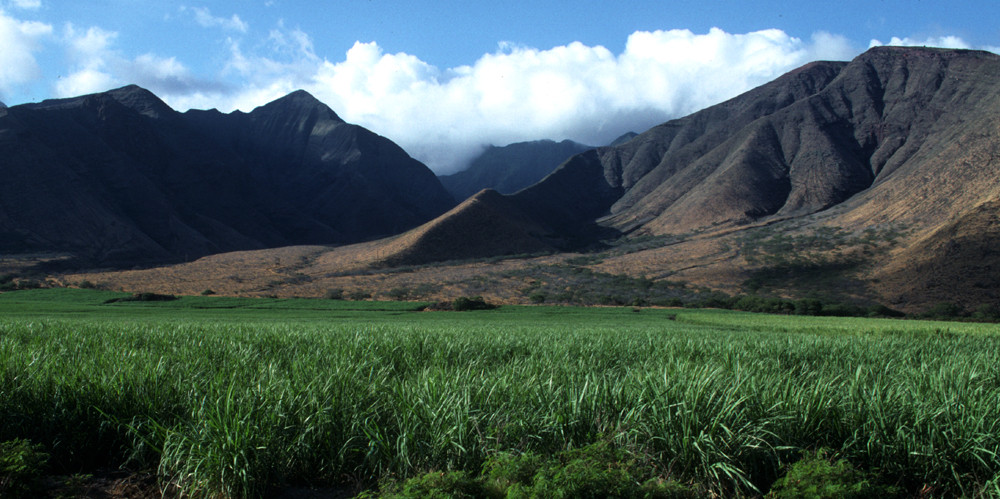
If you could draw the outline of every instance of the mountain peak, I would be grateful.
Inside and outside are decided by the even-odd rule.
[[[617,146],[625,143],[629,141],[639,135],[639,134],[633,131],[628,131],[615,139],[608,144],[610,146]]]
[[[303,112],[310,112],[316,110],[326,113],[328,118],[340,122],[344,122],[332,109],[305,90],[299,89],[254,110],[271,111],[276,111],[285,114],[291,113],[295,114]]]
[[[106,92],[107,95],[124,105],[144,115],[154,118],[160,118],[175,112],[171,108],[152,92],[137,85],[132,84]]]

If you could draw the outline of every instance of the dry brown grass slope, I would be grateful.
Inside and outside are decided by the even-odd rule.
[[[921,238],[914,244],[898,252],[889,262],[874,273],[873,287],[891,303],[902,303],[913,309],[925,309],[937,303],[949,302],[958,303],[970,308],[981,304],[1000,304],[1000,290],[997,285],[1000,277],[1000,199],[982,204]]]

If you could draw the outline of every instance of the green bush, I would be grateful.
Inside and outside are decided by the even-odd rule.
[[[813,453],[805,453],[802,459],[791,465],[786,474],[775,482],[766,497],[776,499],[786,498],[847,499],[851,498],[894,497],[900,494],[898,488],[873,484],[871,476],[858,470],[845,459],[834,460],[826,455],[828,451],[822,449]]]
[[[867,307],[867,317],[879,317],[898,318],[906,316],[901,312],[880,304],[875,304]]]
[[[23,279],[15,280],[14,276],[10,274],[0,276],[0,291],[12,291],[21,290],[38,289],[42,287],[42,282],[34,279]]]
[[[484,490],[481,482],[467,476],[466,472],[458,471],[448,472],[430,472],[423,475],[406,480],[399,491],[390,491],[380,496],[384,498],[399,499],[417,498],[438,499],[456,499],[485,497]]]
[[[961,317],[965,315],[965,311],[963,307],[955,303],[949,302],[942,302],[934,305],[923,313],[922,316],[926,318],[941,318],[945,319]]]
[[[344,300],[344,290],[339,288],[333,289],[328,289],[324,295],[324,298],[330,300]]]
[[[0,497],[18,498],[23,497],[35,497],[38,490],[42,485],[41,479],[49,457],[40,444],[34,444],[27,440],[16,439],[0,443]]]
[[[817,299],[803,299],[795,301],[794,305],[794,315],[803,315],[816,316],[821,314],[823,309],[823,305],[821,301]]]
[[[484,310],[489,310],[497,308],[496,305],[488,303],[480,296],[473,297],[461,297],[454,300],[452,304],[452,310],[459,311]]]
[[[533,453],[515,455],[502,453],[491,457],[484,466],[485,491],[495,497],[520,498],[603,498],[608,497],[631,498],[695,498],[699,495],[690,488],[677,482],[649,476],[653,471],[650,467],[641,465],[631,456],[622,450],[611,447],[607,442],[598,442],[584,447],[560,452],[548,458],[543,458]]]
[[[104,303],[128,302],[139,301],[143,302],[162,301],[171,301],[179,299],[176,296],[167,294],[160,294],[148,292],[144,292],[140,293],[136,293],[131,296],[126,297],[109,299]]]
[[[483,475],[487,482],[487,487],[494,491],[499,495],[504,495],[505,491],[516,484],[531,483],[536,472],[543,464],[542,458],[534,453],[529,452],[524,454],[502,453],[494,455],[484,464]]]
[[[973,319],[988,321],[996,321],[1000,320],[1000,308],[992,304],[982,304],[976,308],[972,315]]]
[[[209,296],[214,295],[217,293],[210,289],[207,289],[199,293],[203,296]]]
[[[403,287],[399,287],[397,288],[393,288],[386,292],[386,296],[395,300],[401,301],[406,299],[410,294],[410,289]]]
[[[371,293],[361,290],[356,290],[349,293],[347,297],[351,300],[356,301],[366,300],[371,298]]]

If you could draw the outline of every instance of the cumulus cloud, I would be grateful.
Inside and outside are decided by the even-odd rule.
[[[470,65],[441,69],[407,53],[387,53],[375,42],[356,42],[337,63],[318,56],[307,34],[281,27],[271,32],[264,52],[246,53],[237,40],[230,40],[230,59],[225,71],[242,82],[239,91],[224,94],[198,93],[167,100],[177,108],[217,107],[224,110],[240,109],[246,111],[300,88],[309,91],[346,119],[389,137],[441,174],[460,168],[486,145],[544,138],[569,139],[594,145],[607,143],[626,131],[642,131],[663,121],[688,114],[744,92],[798,66],[817,59],[847,60],[857,52],[844,37],[819,31],[806,41],[775,29],[735,35],[716,28],[700,35],[687,30],[636,32],[628,38],[624,51],[618,55],[601,46],[590,46],[577,42],[544,50],[505,42]]]
[[[483,56],[471,66],[440,70],[406,53],[386,54],[376,43],[355,43],[342,62],[323,61],[305,87],[347,119],[367,126],[389,137],[442,173],[459,167],[485,144],[500,144],[542,138],[567,138],[594,145],[604,144],[629,130],[642,131],[662,121],[697,111],[766,82],[795,67],[816,59],[846,59],[854,55],[846,39],[821,32],[806,42],[775,29],[735,35],[714,29],[699,35],[687,30],[636,32],[628,38],[624,51],[616,55],[604,47],[574,43],[545,50],[504,44],[497,52]]]
[[[909,37],[900,38],[895,36],[890,39],[888,43],[884,43],[877,39],[870,40],[869,48],[879,46],[920,46],[944,48],[955,49],[971,49],[982,50],[1000,54],[1000,47],[996,46],[974,46],[958,36],[948,36],[930,37],[923,39],[917,39]]]
[[[9,2],[11,6],[16,8],[28,10],[36,10],[40,8],[42,4],[40,0],[13,0]]]
[[[162,97],[196,94],[205,91],[224,92],[227,88],[224,84],[195,78],[187,67],[173,57],[163,57],[148,53],[132,58],[125,57],[114,46],[119,34],[96,27],[91,27],[81,31],[69,23],[63,32],[68,58],[72,61],[70,73],[59,79],[55,86],[56,94],[61,97],[67,97],[103,91],[128,84],[136,84],[148,88]]]
[[[931,37],[924,39],[915,39],[908,37],[901,38],[893,36],[888,43],[883,43],[879,40],[875,39],[871,40],[868,48],[885,45],[892,46],[922,46],[955,49],[972,49],[971,45],[966,42],[961,38],[956,36],[949,36]]]
[[[308,33],[278,23],[266,36],[245,47],[239,33],[228,34],[226,62],[217,74],[199,78],[180,60],[155,54],[124,55],[118,47],[119,34],[96,27],[80,28],[67,24],[61,40],[71,64],[54,89],[59,96],[81,95],[133,83],[149,88],[176,109],[207,108],[248,111],[300,88],[309,91],[344,118],[390,138],[441,174],[456,170],[487,145],[539,139],[570,139],[593,145],[605,144],[627,131],[640,132],[669,119],[686,115],[751,89],[811,60],[824,59],[847,60],[857,52],[844,37],[819,31],[806,41],[775,29],[736,34],[717,29],[698,34],[688,30],[638,31],[629,36],[621,53],[578,42],[542,49],[505,42],[469,65],[442,69],[406,53],[388,53],[375,42],[357,42],[337,61],[319,55]],[[18,74],[10,68],[33,70],[32,45],[52,28],[0,17],[0,44],[15,31],[20,50],[0,52],[0,60],[22,58],[0,66],[0,85]],[[207,10],[186,8],[195,18],[204,17],[204,24],[241,30],[247,26],[214,16]]]
[[[0,82],[0,98],[5,96],[19,86],[31,82],[40,76],[40,70],[35,54],[41,50],[43,42],[53,34],[52,26],[44,23],[32,21],[22,21],[9,16],[0,9],[0,48]]]
[[[187,7],[181,6],[181,12],[190,12],[193,16],[196,23],[203,27],[210,28],[218,27],[229,30],[245,33],[249,30],[249,25],[241,19],[238,15],[234,14],[228,18],[213,16],[208,8],[204,7]]]

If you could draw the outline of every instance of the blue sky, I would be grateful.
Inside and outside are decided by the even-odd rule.
[[[303,87],[347,119],[391,138],[440,173],[456,169],[485,145],[546,138],[600,145],[629,130],[638,131],[732,97],[813,59],[847,60],[878,44],[913,44],[1000,51],[1000,9],[995,0],[946,2],[885,0],[827,2],[667,1],[600,2],[587,0],[490,2],[357,0],[313,2],[282,0],[164,2],[147,0],[0,0],[0,100],[9,105],[102,91],[133,83],[149,88],[176,109],[207,108],[248,110]]]

